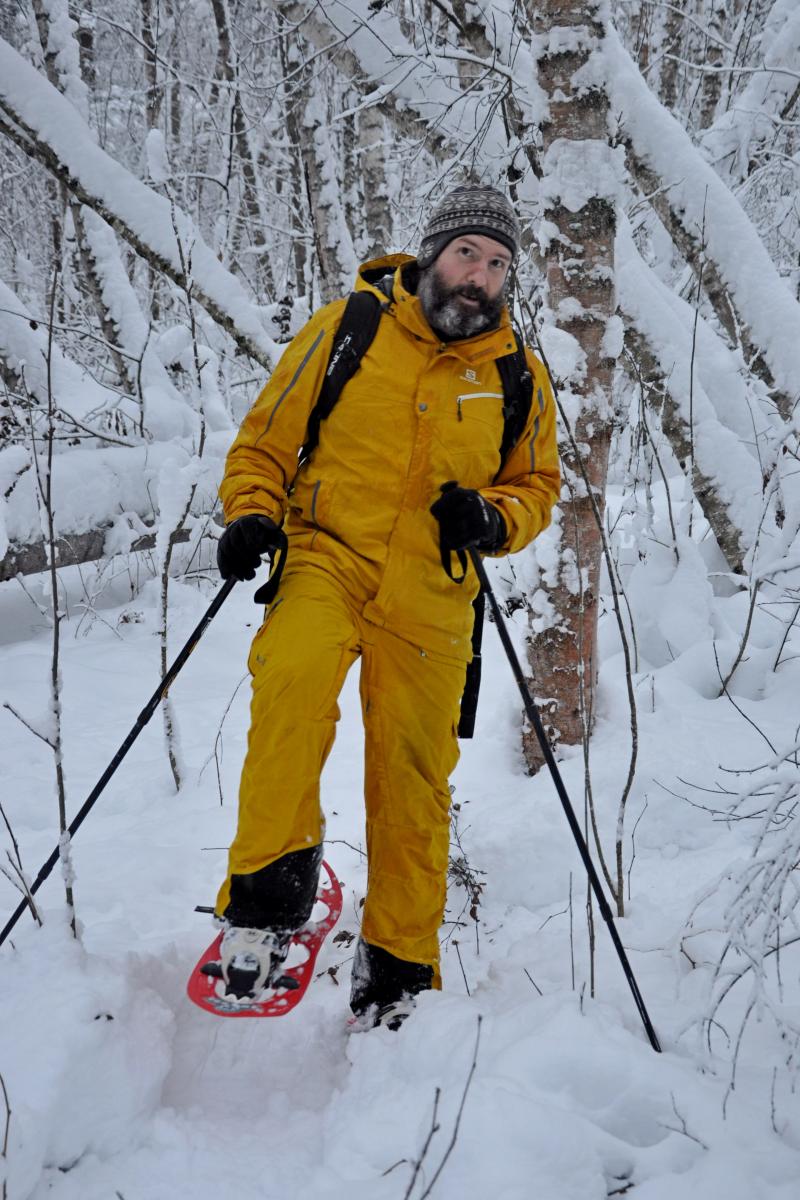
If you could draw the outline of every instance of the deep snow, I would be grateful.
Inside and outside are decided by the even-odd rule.
[[[788,1200],[798,1192],[800,1121],[782,1044],[768,1015],[747,1025],[732,1092],[729,1036],[735,1037],[749,984],[737,983],[718,1015],[709,1053],[699,1030],[724,929],[725,874],[750,851],[750,827],[715,822],[681,779],[711,786],[724,766],[752,765],[768,757],[761,738],[719,691],[711,637],[723,662],[732,659],[747,597],[714,598],[699,559],[686,554],[678,573],[663,561],[634,569],[627,587],[639,629],[640,766],[626,821],[626,870],[637,818],[629,911],[618,927],[665,1050],[657,1057],[647,1042],[603,924],[596,917],[596,999],[590,997],[583,871],[548,777],[527,778],[518,757],[519,704],[495,630],[488,626],[477,740],[465,744],[453,780],[460,844],[483,889],[474,922],[465,890],[453,882],[443,939],[444,992],[426,995],[401,1032],[346,1033],[350,939],[357,931],[364,886],[361,739],[355,671],[343,691],[341,732],[324,777],[330,859],[344,885],[345,909],[318,962],[319,973],[301,1006],[283,1020],[227,1021],[202,1014],[184,995],[187,973],[214,931],[193,905],[213,902],[235,818],[235,795],[247,724],[246,647],[259,619],[250,584],[237,587],[172,690],[189,777],[180,795],[174,793],[156,714],[77,837],[73,849],[81,945],[70,938],[57,871],[40,893],[47,922],[39,931],[26,914],[2,954],[0,1065],[11,1109],[7,1162],[7,1200],[239,1200],[314,1196],[342,1200],[423,1197],[449,1147],[481,1034],[454,1146],[430,1192],[443,1199],[568,1200],[631,1194],[639,1200]],[[79,572],[67,571],[69,616],[63,630],[65,761],[71,813],[77,809],[154,688],[158,661],[154,584],[131,598],[124,571],[103,593],[94,614],[82,610]],[[51,753],[4,710],[0,712],[4,806],[32,876],[55,843],[56,810]],[[591,748],[592,785],[608,850],[629,758],[629,720],[614,616],[602,619],[598,724]],[[35,724],[46,710],[49,640],[37,609],[14,582],[0,588],[1,696]],[[768,618],[760,616],[736,701],[780,746],[793,744],[796,663],[768,672],[765,651],[776,636]],[[209,600],[209,590],[174,582],[171,637],[175,654]],[[799,1011],[797,947],[783,955],[784,1016]],[[568,788],[582,809],[584,759],[573,750],[560,762]],[[413,1170],[429,1135],[437,1096],[437,1129],[410,1191]],[[11,885],[0,879],[3,914],[18,902]],[[709,892],[691,930],[684,928],[697,898]],[[218,784],[213,747],[222,719]]]

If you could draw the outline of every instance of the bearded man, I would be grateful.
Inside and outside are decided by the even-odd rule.
[[[232,993],[253,995],[279,977],[292,933],[308,920],[316,896],[324,833],[319,778],[334,740],[339,694],[349,667],[361,658],[360,692],[365,733],[365,789],[368,886],[352,975],[351,1006],[361,1026],[399,1026],[417,993],[440,986],[438,934],[445,906],[449,840],[449,778],[458,758],[459,707],[472,648],[473,607],[478,580],[444,570],[445,556],[473,546],[489,556],[519,551],[546,527],[559,492],[554,406],[545,368],[525,349],[531,404],[521,431],[501,455],[507,416],[499,360],[518,351],[505,298],[511,269],[519,250],[519,224],[508,198],[489,186],[457,187],[433,209],[416,256],[391,255],[361,267],[355,288],[373,293],[382,306],[376,334],[332,411],[319,425],[315,449],[298,464],[346,304],[342,299],[320,309],[292,342],[245,420],[228,456],[221,490],[227,526],[219,542],[218,561],[223,578],[253,579],[262,554],[274,552],[284,532],[288,538],[286,569],[249,653],[253,695],[247,754],[241,780],[238,825],[215,912],[223,922],[222,971]]]

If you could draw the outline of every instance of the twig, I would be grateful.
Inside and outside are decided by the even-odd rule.
[[[222,732],[223,726],[237,694],[244,681],[249,677],[246,673],[239,680],[222,715],[215,738],[212,752],[205,761],[199,773],[198,780],[202,779],[203,774],[212,757],[214,758],[217,778],[220,806],[223,806],[224,800],[221,777],[220,764],[221,754]]]
[[[27,879],[22,868],[21,861],[19,864],[15,863],[8,850],[7,857],[12,870],[18,878],[11,876],[5,867],[0,867],[3,874],[26,898],[33,917],[40,927],[43,923],[37,907],[30,890]]]
[[[675,1100],[674,1093],[671,1093],[672,1108],[676,1118],[680,1121],[681,1127],[678,1129],[669,1125],[663,1125],[662,1127],[673,1132],[679,1133],[698,1144],[706,1151],[710,1148],[702,1140],[689,1132],[686,1123],[685,1119],[678,1111]]]
[[[455,1146],[467,1096],[476,1070],[481,1034],[482,1014],[477,1016],[477,1031],[473,1057],[454,1125],[451,1139],[441,1161],[428,1186],[418,1200],[425,1200],[430,1194],[452,1151]]]
[[[16,711],[10,703],[4,701],[3,707],[12,713],[17,720],[35,736],[44,742],[51,750],[56,751],[56,746],[48,737],[37,730],[24,718]]]
[[[763,580],[757,577],[753,586],[747,618],[737,654],[734,661],[721,685],[721,694],[726,693],[728,685],[743,658],[749,637],[760,586]]]
[[[2,1090],[6,1113],[2,1152],[0,1152],[0,1158],[7,1161],[7,1157],[11,1114],[11,1109],[6,1086],[2,1073],[0,1073],[0,1087]],[[2,1196],[2,1200],[7,1200],[7,1180],[4,1173]]]
[[[716,641],[712,643],[717,671],[720,679],[722,691],[734,708],[756,731],[765,741],[775,755],[777,755],[777,750],[765,733],[760,728],[743,710],[733,699],[723,679],[716,647]]]
[[[631,875],[636,855],[635,842],[635,835],[638,825],[647,809],[648,805],[648,798],[645,794],[645,803],[637,819],[631,832],[631,842],[632,846],[630,862],[627,874],[628,894],[629,901],[631,897]]]
[[[524,972],[528,978],[532,985],[539,995],[539,996],[543,996],[543,992],[541,990],[535,982],[530,974],[527,969],[528,968],[523,968]]]
[[[440,1127],[437,1121],[437,1115],[439,1102],[441,1095],[441,1089],[437,1086],[435,1090],[433,1110],[430,1128],[425,1142],[419,1157],[415,1161],[413,1173],[407,1189],[402,1200],[409,1200],[418,1175],[431,1143],[433,1137],[438,1132]]]
[[[453,944],[455,948],[465,985],[465,988],[468,996],[472,995],[471,994],[461,956],[459,943],[457,939],[453,939]]]
[[[570,872],[569,879],[569,902],[568,906],[569,916],[569,936],[571,969],[571,985],[573,992],[575,989],[575,968],[574,935],[573,903],[572,894],[572,872]]]

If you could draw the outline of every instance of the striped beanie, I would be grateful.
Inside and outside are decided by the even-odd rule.
[[[512,205],[505,195],[491,186],[467,184],[457,187],[445,196],[434,209],[424,229],[417,258],[418,267],[427,268],[453,238],[469,233],[480,234],[496,240],[506,246],[514,258],[519,250],[520,227]]]

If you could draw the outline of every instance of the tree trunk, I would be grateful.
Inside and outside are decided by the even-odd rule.
[[[297,295],[302,296],[310,292],[307,234],[309,223],[307,208],[307,192],[301,150],[302,141],[299,109],[300,97],[310,83],[310,72],[308,67],[302,64],[302,50],[296,38],[287,33],[281,32],[279,46],[283,79],[283,94],[288,138],[289,180],[287,210],[292,231],[292,254]]]
[[[741,345],[742,352],[751,369],[770,389],[777,410],[784,420],[790,420],[794,409],[794,398],[777,387],[771,370],[761,349],[753,342],[746,319],[737,308],[734,298],[725,284],[716,263],[711,259],[696,230],[692,229],[686,216],[672,201],[667,183],[639,155],[630,141],[626,141],[627,165],[638,185],[669,232],[678,250],[697,277],[702,273],[703,290],[732,346]]]
[[[671,112],[675,110],[677,101],[678,63],[677,59],[682,39],[683,16],[678,5],[668,5],[664,18],[663,49],[670,56],[664,58],[661,68],[659,93],[661,102]]]
[[[709,36],[706,41],[705,54],[705,62],[708,67],[721,68],[724,60],[724,43],[726,0],[710,0],[710,11],[708,15]],[[700,129],[706,129],[712,125],[717,111],[721,94],[723,75],[721,69],[703,73],[702,80],[700,115]]]
[[[158,127],[163,97],[163,87],[158,80],[158,47],[160,28],[160,6],[156,0],[155,11],[153,0],[141,0],[141,33],[145,51],[144,62],[146,82],[146,122],[148,130]]]
[[[241,177],[241,211],[235,228],[231,231],[233,246],[241,246],[248,240],[262,244],[266,235],[266,221],[261,208],[257,171],[239,85],[239,64],[238,53],[233,43],[227,0],[211,0],[218,37],[217,77],[225,80],[230,86],[229,92],[232,109],[229,125],[239,162]],[[275,284],[269,259],[261,250],[258,260],[258,280],[255,290],[260,293],[259,302],[275,299]],[[234,248],[233,261],[235,265],[236,252]],[[246,228],[241,227],[246,221]]]
[[[386,134],[382,111],[376,107],[370,107],[360,112],[358,118],[359,177],[363,196],[366,257],[371,258],[384,254],[390,249],[392,242],[392,225],[388,187],[386,177],[385,142]]]
[[[602,540],[597,518],[603,511],[612,423],[611,391],[614,360],[604,343],[607,322],[615,313],[614,262],[615,209],[611,198],[593,193],[593,181],[602,163],[608,166],[607,95],[598,85],[580,92],[572,80],[604,38],[601,1],[581,5],[572,0],[548,0],[531,16],[540,39],[539,82],[549,100],[549,116],[543,127],[545,220],[552,231],[546,256],[547,304],[556,325],[574,338],[585,357],[584,369],[576,369],[570,377],[559,381],[562,405],[570,426],[562,455],[566,503],[562,511],[557,582],[547,586],[547,613],[538,613],[537,627],[547,626],[528,646],[533,687],[554,743],[579,744],[588,733],[592,723],[594,685],[597,669],[596,639]],[[528,769],[537,770],[543,759],[530,730],[523,738]]]
[[[352,286],[356,263],[352,240],[345,221],[335,169],[338,156],[335,152],[324,116],[327,106],[324,88],[318,83],[307,102],[302,124],[304,135],[302,146],[302,153],[314,230],[314,238],[319,270],[319,291],[322,302],[327,303],[347,292]]]
[[[701,507],[731,572],[742,573],[745,549],[742,533],[732,516],[713,479],[706,475],[698,464],[692,443],[691,432],[682,416],[678,405],[669,393],[656,353],[641,333],[629,326],[625,330],[625,344],[630,357],[625,363],[634,385],[646,389],[648,406],[657,412],[663,432],[679,465],[693,459],[693,481],[695,498]]]

